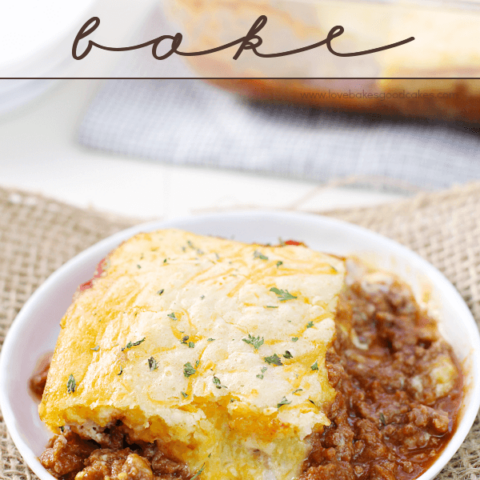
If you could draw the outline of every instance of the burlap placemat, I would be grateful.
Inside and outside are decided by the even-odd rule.
[[[56,269],[74,255],[101,239],[134,223],[130,220],[114,218],[96,212],[86,211],[34,195],[0,189],[0,344],[2,344],[9,326],[24,303],[39,285]],[[458,289],[470,307],[476,319],[480,323],[480,182],[438,193],[422,194],[407,200],[385,206],[329,212],[329,215],[362,225],[396,240],[416,251],[442,271]],[[474,426],[462,447],[438,478],[461,480],[478,480],[480,476],[480,422],[478,416]],[[0,480],[37,478],[26,466],[7,433],[3,419],[0,415]]]

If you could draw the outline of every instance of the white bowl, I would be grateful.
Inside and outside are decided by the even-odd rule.
[[[78,285],[90,279],[98,262],[123,241],[139,232],[174,227],[208,235],[215,235],[247,242],[276,243],[279,237],[304,241],[312,248],[340,255],[355,254],[374,262],[376,266],[395,272],[411,284],[419,301],[427,289],[431,294],[430,309],[435,309],[442,334],[453,347],[464,368],[466,384],[466,393],[457,430],[439,458],[419,479],[431,480],[439,473],[460,446],[471,428],[480,404],[480,339],[478,330],[470,311],[457,291],[440,272],[416,254],[395,242],[360,227],[325,217],[304,214],[263,212],[243,212],[231,214],[209,215],[140,225],[114,235],[89,248],[68,262],[58,270],[38,289],[21,310],[7,336],[0,359],[0,405],[9,431],[18,449],[32,470],[43,480],[54,480],[36,458],[41,454],[50,435],[38,417],[36,403],[28,392],[28,381],[40,356],[54,348],[59,330],[59,321],[68,307]]]

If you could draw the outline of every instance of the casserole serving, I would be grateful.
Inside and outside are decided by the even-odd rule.
[[[307,433],[304,439],[308,439],[308,449],[307,456],[302,464],[299,474],[307,477],[304,478],[329,478],[327,474],[332,478],[332,472],[336,469],[338,477],[338,472],[343,471],[345,475],[350,474],[346,465],[350,463],[350,469],[355,469],[354,475],[358,476],[364,474],[366,475],[362,478],[388,478],[388,471],[392,466],[385,463],[386,460],[395,463],[395,468],[397,468],[397,461],[388,458],[384,455],[377,455],[377,460],[383,460],[383,464],[369,465],[368,455],[372,454],[372,448],[389,448],[386,444],[382,447],[380,439],[374,435],[375,431],[368,433],[367,423],[374,425],[374,430],[382,431],[387,430],[389,438],[393,439],[389,444],[395,444],[395,437],[406,436],[410,437],[410,442],[417,442],[415,448],[428,449],[433,445],[428,446],[425,442],[428,435],[423,434],[423,438],[410,430],[410,435],[407,431],[395,432],[397,426],[401,427],[402,421],[406,426],[406,422],[415,423],[415,427],[420,430],[433,428],[438,430],[435,435],[430,435],[430,438],[438,438],[442,437],[446,441],[440,446],[436,450],[433,455],[430,455],[430,463],[427,458],[415,458],[416,463],[423,463],[422,469],[416,471],[412,470],[407,464],[401,465],[402,471],[405,472],[405,478],[414,478],[428,469],[428,474],[433,475],[436,469],[441,468],[441,461],[445,462],[445,457],[452,454],[452,450],[458,441],[459,435],[465,434],[464,430],[466,425],[465,418],[469,419],[469,412],[472,405],[475,405],[477,398],[471,395],[476,393],[475,384],[474,380],[472,384],[472,372],[475,372],[475,350],[470,352],[469,356],[465,356],[466,349],[463,351],[455,349],[455,356],[436,331],[436,325],[433,329],[434,323],[429,320],[430,316],[419,313],[426,311],[424,302],[427,298],[424,296],[417,297],[418,301],[413,299],[410,289],[399,279],[395,275],[383,274],[373,271],[366,267],[358,266],[357,262],[353,262],[353,267],[349,262],[347,266],[348,273],[347,278],[352,279],[344,285],[343,282],[341,290],[334,295],[339,298],[335,312],[336,328],[337,326],[336,338],[333,345],[334,349],[329,348],[327,357],[322,357],[321,352],[318,356],[318,361],[312,363],[310,366],[311,373],[321,375],[327,368],[329,387],[333,387],[335,391],[335,399],[333,403],[328,401],[323,405],[315,406],[320,410],[324,411],[328,419],[329,425],[316,424],[312,422],[310,425],[314,427],[311,434]],[[158,451],[152,451],[153,446],[149,447],[152,442],[148,442],[146,438],[142,439],[135,439],[130,437],[131,433],[128,425],[122,424],[124,419],[120,416],[115,419],[116,421],[120,420],[120,424],[110,425],[108,432],[102,431],[95,434],[93,429],[88,428],[83,432],[77,428],[75,433],[75,422],[71,420],[60,425],[64,430],[54,432],[60,434],[54,442],[49,447],[50,453],[60,448],[62,443],[66,443],[71,445],[71,441],[75,442],[74,437],[76,435],[80,437],[83,436],[82,441],[87,441],[84,445],[85,449],[90,449],[87,456],[89,459],[86,465],[74,472],[82,477],[82,470],[84,475],[92,474],[93,470],[87,471],[89,467],[99,468],[99,459],[107,463],[110,461],[107,455],[113,453],[104,451],[109,450],[116,452],[123,451],[123,463],[120,461],[116,463],[118,470],[113,469],[114,476],[120,474],[119,478],[125,478],[124,475],[133,475],[130,467],[139,470],[139,466],[146,465],[137,458],[144,458],[146,463],[150,462],[153,467],[153,459],[156,458],[156,466],[150,470],[150,475],[162,477],[162,476],[169,475],[174,477],[191,478],[195,476],[206,476],[203,478],[235,478],[243,478],[241,477],[236,477],[234,473],[229,477],[227,466],[231,466],[228,462],[222,461],[223,472],[219,472],[215,467],[215,459],[213,453],[208,458],[208,454],[199,467],[191,462],[191,467],[188,461],[181,461],[171,450],[163,448],[168,441],[154,444]],[[442,414],[436,417],[435,414],[431,415],[429,409],[437,410],[438,405],[434,405],[435,399],[423,397],[413,398],[415,395],[415,390],[418,394],[422,390],[426,396],[429,390],[430,390],[427,377],[432,378],[428,376],[422,375],[422,362],[427,358],[423,358],[419,350],[416,354],[417,362],[410,361],[410,366],[413,370],[417,370],[417,374],[403,379],[404,383],[403,389],[405,393],[411,396],[410,403],[414,400],[421,404],[430,403],[430,407],[424,410],[418,405],[411,408],[409,412],[395,412],[395,409],[399,407],[403,400],[399,397],[396,406],[388,396],[394,392],[380,392],[378,388],[373,389],[366,387],[366,382],[364,381],[364,388],[357,388],[351,381],[361,377],[361,371],[354,372],[351,368],[349,361],[352,360],[354,365],[360,365],[362,356],[372,375],[377,376],[378,381],[388,387],[388,382],[398,382],[401,386],[402,378],[398,373],[409,373],[407,372],[402,372],[397,368],[393,369],[394,375],[389,375],[387,370],[392,368],[392,364],[388,359],[388,352],[381,352],[385,347],[382,343],[389,339],[391,343],[387,350],[391,348],[399,350],[406,348],[414,342],[417,349],[430,350],[435,344],[436,346],[430,353],[435,353],[436,358],[439,362],[437,372],[439,373],[434,380],[436,386],[444,384],[445,390],[434,388],[435,392],[436,398],[440,400],[446,397],[446,393],[458,391],[460,395],[465,391],[465,398],[468,402],[461,411],[461,415],[458,417],[459,422],[456,427],[454,420],[455,413],[452,409],[453,417],[447,416],[452,419],[452,422]],[[296,237],[311,243],[317,247],[320,244],[322,250],[328,250],[343,254],[347,253],[345,247],[341,246],[345,243],[345,231],[342,232],[343,225],[338,222],[332,222],[332,227],[317,231],[317,241],[314,236],[309,236],[305,229],[305,224],[302,225],[301,218],[297,223],[294,218],[288,219],[286,224],[284,223],[287,216],[283,217],[281,221],[278,219],[280,223],[275,223],[275,215],[271,216],[272,220],[269,222],[262,219],[257,215],[251,215],[250,225],[252,229],[251,238],[258,238],[258,240],[264,244],[275,239],[273,231],[277,230],[281,235],[287,236],[287,235]],[[265,375],[261,370],[259,373],[253,372],[256,375],[262,375],[267,376],[270,370],[278,370],[283,373],[282,370],[286,369],[297,361],[301,362],[301,351],[292,351],[293,348],[283,351],[275,352],[271,355],[262,355],[262,350],[268,346],[267,338],[266,332],[263,336],[251,334],[251,338],[245,331],[241,340],[245,347],[247,347],[262,358],[268,369]],[[273,252],[277,252],[281,256],[283,248],[283,255],[290,250],[301,252],[310,255],[316,254],[322,256],[322,254],[319,254],[301,245],[292,245],[273,247],[267,247],[257,244],[256,246],[248,245],[252,253],[251,258],[254,266],[262,270],[266,268],[283,268],[282,264],[277,267],[277,263],[284,260],[277,259],[274,263],[275,256]],[[162,374],[162,365],[154,355],[151,355],[149,351],[143,351],[147,344],[147,336],[139,338],[133,338],[125,339],[125,344],[115,346],[120,356],[127,352],[127,357],[133,351],[133,359],[140,355],[145,362],[145,369],[148,374]],[[277,309],[279,316],[283,307],[293,309],[296,302],[305,302],[305,298],[301,294],[301,290],[295,290],[290,286],[279,285],[275,286],[270,286],[268,294],[272,296],[272,304],[264,305],[265,311],[276,311]],[[363,309],[365,308],[359,305],[367,298],[365,295],[369,296],[368,303],[377,304],[377,315],[379,312],[386,322],[383,331],[377,328],[378,334],[371,330],[370,322],[366,323],[363,328],[359,328],[358,322],[362,320],[361,316],[356,316],[356,319],[347,312],[351,306],[356,311],[365,311],[368,316],[368,311]],[[70,399],[81,392],[82,377],[74,372],[67,374],[67,368],[60,369],[57,364],[57,372],[61,370],[61,375],[67,376],[59,384],[61,384],[63,395]],[[292,400],[291,396],[303,392],[295,392],[296,388],[290,394],[285,395],[285,399],[281,398],[273,407],[274,411],[273,414],[278,416],[283,411],[287,412],[296,405]],[[358,444],[359,448],[370,434],[369,439],[364,446],[363,452],[358,451],[354,453],[356,456],[349,459],[346,450],[342,454],[341,448],[342,442],[349,436],[352,443]],[[209,222],[207,216],[207,220],[203,225],[189,225],[199,233],[212,233],[212,229],[217,235],[225,235],[227,230],[231,228],[226,220],[226,228],[222,231],[220,228],[215,230]],[[108,273],[112,263],[93,283],[92,288],[84,289],[75,300],[73,309],[75,310],[75,304],[81,299],[90,293],[91,295],[95,290],[95,286],[104,280],[108,279]],[[211,387],[216,391],[222,392],[222,396],[229,395],[227,392],[229,386],[220,375],[214,375],[211,379]],[[183,349],[179,351],[196,351],[198,340],[193,336],[193,340],[181,337],[178,342],[178,347]],[[369,234],[362,238],[362,230],[359,228],[359,232],[355,232],[358,251],[362,250],[364,246],[373,241]],[[102,250],[96,249],[97,261],[102,257],[97,257],[101,252],[103,257],[122,239],[118,235],[111,243],[105,242]],[[101,445],[104,441],[98,433],[110,435],[116,439],[120,438],[122,443],[120,450],[114,444],[106,445],[108,444]],[[407,327],[402,330],[400,323],[397,326],[389,324],[392,322],[396,325],[395,320],[386,309],[392,308],[393,304],[398,311],[396,313],[404,317],[401,323]],[[409,322],[408,317],[412,318],[412,315],[419,319],[418,325],[419,329],[416,330],[416,339],[412,339],[411,335],[407,338],[408,331],[413,332],[413,330],[408,326]],[[258,443],[256,448],[250,449],[251,454],[261,459],[258,463],[262,464],[262,458],[265,461],[265,454],[273,453],[262,451],[265,447],[261,445],[258,449]],[[459,370],[459,366],[455,359],[458,354],[458,360],[464,364],[463,369],[465,373],[465,383],[464,388],[456,381],[462,376],[458,374]],[[446,331],[442,321],[440,325],[444,334],[447,332],[449,340],[451,340],[453,345],[458,345],[460,339],[454,335],[449,335],[450,332],[455,332],[455,329],[449,330],[447,326]],[[160,467],[158,461],[166,458],[175,464],[168,467],[173,469],[168,473]],[[347,405],[341,409],[342,398],[350,398],[355,400],[357,411],[351,410],[351,406]],[[360,395],[365,394],[370,397],[369,401],[365,402],[353,392],[348,392],[348,385],[349,383],[355,387]],[[207,248],[197,247],[191,238],[192,245],[203,252],[203,255],[190,247],[191,253],[200,258],[206,254]],[[137,277],[137,272],[140,272],[144,267],[135,256],[134,261],[139,263],[132,264],[135,268],[131,273],[135,272],[133,276]],[[341,410],[345,412],[346,407],[348,413],[347,417],[353,418],[351,425],[349,420],[346,425],[341,419],[342,415]],[[123,372],[120,368],[115,374],[121,379],[128,371],[128,361],[127,365],[123,366]],[[90,346],[94,355],[102,351],[102,345],[94,345]],[[292,345],[299,344],[301,340],[300,334],[289,339]],[[323,256],[324,259],[329,258],[328,262],[331,266],[333,260],[342,263],[342,259],[330,256]],[[403,258],[409,258],[401,249],[396,251],[397,255],[397,260]],[[413,281],[413,277],[409,277],[414,292],[417,296],[418,290],[418,285]],[[349,323],[354,320],[356,334],[349,333]],[[255,423],[248,433],[252,433],[262,432]],[[376,364],[371,363],[376,355],[377,358],[384,356],[380,366],[378,361]],[[81,365],[83,353],[75,360],[74,365]],[[468,340],[475,339],[474,335],[461,336],[463,340]],[[371,470],[362,473],[358,467],[362,468],[361,463]],[[315,326],[309,326],[310,320],[307,324],[307,328],[303,327],[308,334]],[[375,239],[373,242],[377,241],[376,245],[378,250],[382,251],[382,243]],[[408,415],[410,412],[413,416],[404,419],[394,415]],[[333,267],[341,276],[341,269],[333,262]],[[441,407],[442,410],[448,413],[448,406],[445,402]],[[291,322],[298,322],[298,318],[292,313]],[[123,239],[129,238],[132,234],[130,231],[124,234]],[[161,297],[165,295],[166,291],[161,294],[157,294],[163,289],[159,288],[155,293]],[[179,398],[184,398],[181,392],[189,395],[189,391],[181,390]],[[462,318],[463,313],[461,308],[457,308],[458,315]],[[237,230],[237,235],[245,237],[245,232],[241,234],[241,230]],[[49,393],[49,380],[47,383],[47,398],[52,393]],[[87,438],[92,439],[97,434],[95,445],[91,440],[86,440]],[[191,379],[198,373],[186,377],[183,371],[184,378]],[[419,311],[413,311],[412,306],[415,306],[415,301]],[[64,361],[63,366],[71,368],[70,364]],[[149,362],[151,356],[157,363],[157,369],[153,361]],[[2,406],[7,413],[6,418],[8,418],[8,403],[6,410],[2,402]],[[447,309],[449,296],[447,292],[444,297],[447,301]],[[472,371],[468,365],[470,360],[473,360],[472,367]],[[57,351],[62,350],[60,341],[57,347]],[[398,366],[404,361],[396,358]],[[375,393],[378,401],[371,401]],[[380,367],[384,367],[383,376],[379,370]],[[110,369],[106,369],[105,375],[110,375]],[[275,278],[281,279],[282,275],[275,274]],[[4,371],[2,368],[2,384],[4,381]],[[189,362],[193,369],[195,369],[195,363]],[[345,375],[339,370],[340,366],[344,369]],[[276,230],[272,230],[268,234],[268,230],[274,226]],[[37,449],[37,455],[41,455],[41,449]],[[186,251],[189,247],[188,242],[184,246]],[[83,279],[86,280],[86,270],[83,274]],[[272,357],[270,364],[265,359]],[[180,224],[175,225],[184,228],[187,226]],[[107,318],[107,322],[111,323],[112,318]],[[103,328],[95,324],[97,330]],[[144,430],[148,430],[148,425],[144,425]],[[168,435],[162,435],[164,439],[168,439]],[[281,365],[277,365],[278,361],[276,357],[280,360]],[[99,455],[103,455],[103,460],[98,458]],[[236,222],[238,218],[232,218],[232,221]],[[132,328],[137,322],[131,322]],[[191,342],[195,344],[192,348],[189,344]],[[428,387],[418,389],[420,385]],[[17,438],[14,437],[16,442],[21,445]],[[370,345],[370,348],[365,349],[365,345]],[[460,402],[457,402],[457,407],[461,407]],[[224,475],[219,477],[211,476],[211,475]],[[254,343],[258,346],[257,350],[252,343]],[[55,370],[55,359],[52,366]],[[359,411],[363,408],[370,411]],[[292,338],[300,338],[296,342]],[[214,377],[218,379],[218,383],[214,381]],[[43,475],[42,470],[36,469]],[[280,308],[266,308],[276,306]],[[89,415],[83,414],[85,419]],[[46,465],[50,469],[53,465]],[[418,377],[412,382],[409,380]],[[108,386],[105,392],[109,393]],[[332,239],[330,245],[328,238]],[[361,286],[361,291],[356,287]],[[260,344],[263,337],[264,343]],[[235,229],[231,229],[232,232],[235,233]],[[223,241],[231,244],[231,241]],[[431,298],[436,297],[432,293]],[[355,294],[357,298],[350,296]],[[367,418],[371,414],[373,418]],[[128,456],[132,456],[128,462]],[[349,351],[350,358],[346,353]],[[46,464],[43,457],[41,460]],[[261,258],[265,256],[268,260]],[[381,293],[380,298],[376,296]],[[345,305],[350,307],[344,309]],[[386,407],[392,406],[390,410]],[[291,235],[294,231],[296,235]],[[144,261],[149,260],[144,257]],[[142,268],[137,268],[139,264]],[[331,308],[336,308],[333,304]],[[37,310],[37,314],[42,313]],[[170,319],[174,323],[177,321]],[[275,460],[275,456],[270,457]],[[210,465],[209,460],[213,460]],[[354,228],[351,232],[358,229]],[[211,261],[215,262],[214,257]],[[313,325],[317,322],[312,321]],[[407,460],[403,457],[402,461]],[[249,240],[248,234],[246,240]],[[69,378],[71,374],[73,379]],[[122,250],[121,246],[118,251]],[[381,266],[387,267],[386,264]],[[275,315],[273,318],[278,319]],[[187,331],[184,336],[188,335]],[[407,365],[408,361],[403,364]],[[34,462],[30,463],[35,466]],[[127,242],[124,246],[131,242]],[[459,325],[463,325],[461,321]],[[89,351],[86,355],[90,355]],[[262,382],[267,379],[265,377]],[[201,393],[198,397],[202,397]],[[454,395],[450,398],[454,399]],[[104,440],[108,442],[112,440]],[[260,468],[257,464],[256,468]],[[331,222],[327,221],[328,225]],[[257,234],[254,237],[253,233]],[[110,272],[115,272],[115,269]],[[434,273],[432,278],[435,278]],[[152,367],[149,366],[152,362]],[[420,445],[419,441],[423,442]],[[277,289],[272,291],[270,289]],[[235,400],[232,404],[236,403]],[[316,452],[315,456],[312,455]],[[415,264],[413,260],[412,264]],[[148,274],[148,271],[144,273]],[[133,364],[129,366],[133,367]],[[453,372],[453,375],[449,374]],[[181,386],[179,381],[179,387]],[[102,428],[107,425],[103,425]],[[328,385],[326,391],[328,390]],[[129,449],[129,451],[124,450]]]

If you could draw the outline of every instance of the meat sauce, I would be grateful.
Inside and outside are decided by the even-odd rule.
[[[332,423],[320,434],[313,435],[311,453],[305,464],[301,480],[413,480],[428,469],[444,448],[454,432],[463,393],[462,375],[457,361],[449,345],[439,337],[435,321],[420,309],[408,287],[393,277],[378,272],[367,274],[363,272],[359,280],[351,279],[339,302],[336,340],[327,355],[328,378],[337,393],[328,416]]]
[[[370,272],[358,263],[349,261],[349,271],[345,288],[339,301],[336,322],[336,340],[326,356],[329,379],[337,394],[328,414],[331,425],[310,437],[312,449],[303,466],[299,480],[413,480],[427,470],[440,454],[454,433],[463,393],[463,381],[460,367],[451,348],[438,334],[436,322],[419,307],[409,287],[392,276],[378,272]],[[198,478],[185,465],[170,457],[155,444],[141,444],[131,441],[119,422],[105,432],[99,443],[84,439],[65,426],[64,433],[51,439],[40,459],[43,466],[56,478],[68,480],[166,480]],[[32,377],[31,388],[38,393],[44,388],[48,364]]]

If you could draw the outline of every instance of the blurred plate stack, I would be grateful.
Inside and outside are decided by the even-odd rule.
[[[71,76],[75,71],[75,62],[71,55],[72,42],[77,32],[90,15],[97,0],[66,1],[62,0],[5,0],[0,2],[0,114],[10,111],[34,99],[50,88],[56,81],[51,77]],[[39,77],[48,78],[41,80],[34,80]]]

